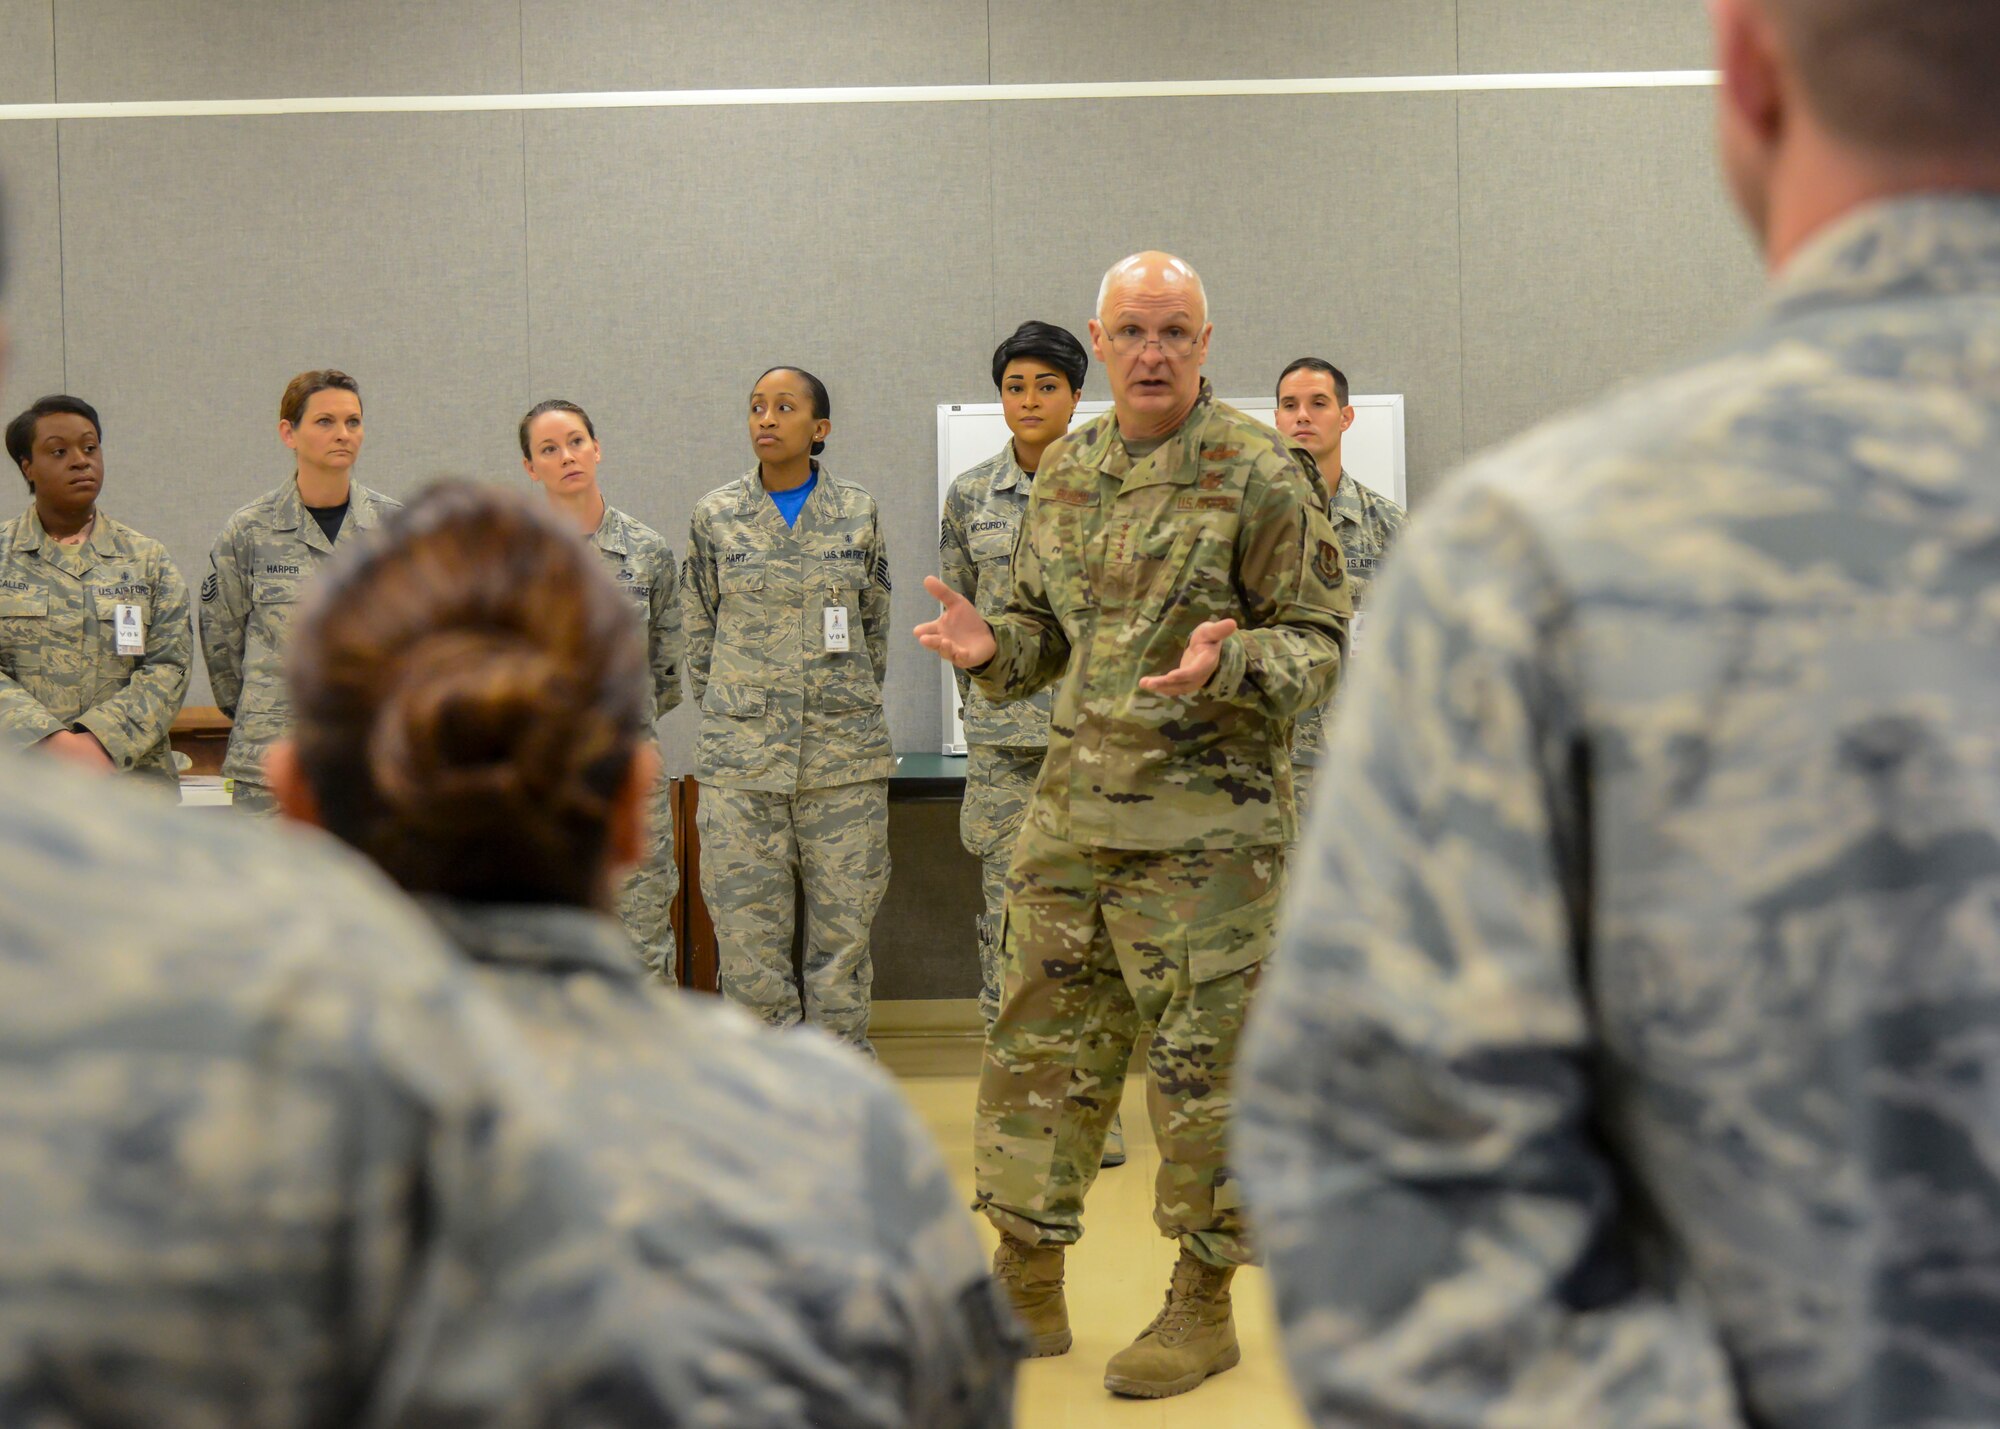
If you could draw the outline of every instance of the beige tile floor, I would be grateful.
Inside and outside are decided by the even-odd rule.
[[[1128,1082],[1124,1112],[1129,1158],[1127,1165],[1102,1172],[1088,1199],[1085,1236],[1068,1257],[1067,1290],[1075,1343],[1068,1355],[1028,1362],[1021,1378],[1018,1423],[1022,1429],[1083,1429],[1083,1425],[1153,1426],[1164,1429],[1293,1429],[1306,1423],[1292,1398],[1283,1372],[1266,1278],[1260,1269],[1240,1271],[1234,1284],[1235,1313],[1244,1356],[1240,1365],[1183,1396],[1157,1401],[1123,1400],[1106,1393],[1102,1385],[1103,1364],[1145,1327],[1158,1310],[1175,1257],[1174,1246],[1159,1235],[1151,1219],[1151,1187],[1159,1156],[1145,1115],[1143,1091],[1136,1080]],[[914,1075],[905,1070],[901,1083],[937,1139],[970,1204],[973,1111],[977,1078],[967,1074]],[[994,1236],[983,1217],[977,1223],[990,1249]]]

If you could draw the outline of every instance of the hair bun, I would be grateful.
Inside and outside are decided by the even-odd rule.
[[[366,762],[380,799],[408,827],[461,827],[469,820],[514,822],[537,808],[547,812],[572,802],[581,792],[573,773],[568,726],[581,697],[563,668],[548,652],[514,632],[460,628],[443,630],[421,637],[400,656],[370,730]]]

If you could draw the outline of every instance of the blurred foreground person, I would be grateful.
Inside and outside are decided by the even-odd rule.
[[[1301,852],[1285,942],[1251,1027],[1238,1151],[1273,1270],[1296,1384],[1319,1423],[1347,1426],[1963,1426],[2000,1424],[2000,450],[2000,9],[1987,0],[1711,0],[1720,39],[1724,161],[1777,279],[1753,330],[1711,358],[1530,435],[1465,473],[1415,522],[1372,605],[1369,651],[1335,721],[1329,781]]]
[[[622,876],[641,855],[658,754],[645,722],[650,678],[639,617],[596,553],[537,504],[475,486],[442,486],[419,499],[382,539],[329,568],[299,620],[290,669],[295,738],[274,750],[269,768],[282,809],[344,837],[419,897],[486,986],[508,1006],[593,1176],[606,1224],[616,1226],[669,1299],[643,1321],[665,1381],[688,1386],[671,1422],[741,1425],[998,1425],[1010,1422],[1017,1334],[928,1136],[885,1078],[855,1054],[816,1034],[775,1035],[723,1001],[672,993],[646,976],[611,909]]]

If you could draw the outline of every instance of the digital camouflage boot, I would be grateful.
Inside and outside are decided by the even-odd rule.
[[[1241,1356],[1233,1324],[1229,1286],[1235,1267],[1214,1267],[1182,1250],[1162,1310],[1134,1343],[1112,1358],[1107,1367],[1105,1385],[1113,1393],[1130,1397],[1161,1398],[1188,1392],[1209,1377],[1236,1366]]]
[[[993,1276],[1005,1289],[1017,1317],[1028,1332],[1031,1343],[1029,1358],[1063,1355],[1071,1348],[1072,1339],[1063,1287],[1065,1245],[1032,1245],[1002,1232],[994,1257]]]

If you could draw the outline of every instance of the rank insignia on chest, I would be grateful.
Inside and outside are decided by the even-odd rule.
[[[1329,587],[1337,587],[1344,583],[1345,576],[1338,547],[1332,542],[1319,539],[1313,559],[1313,570],[1323,584]]]

